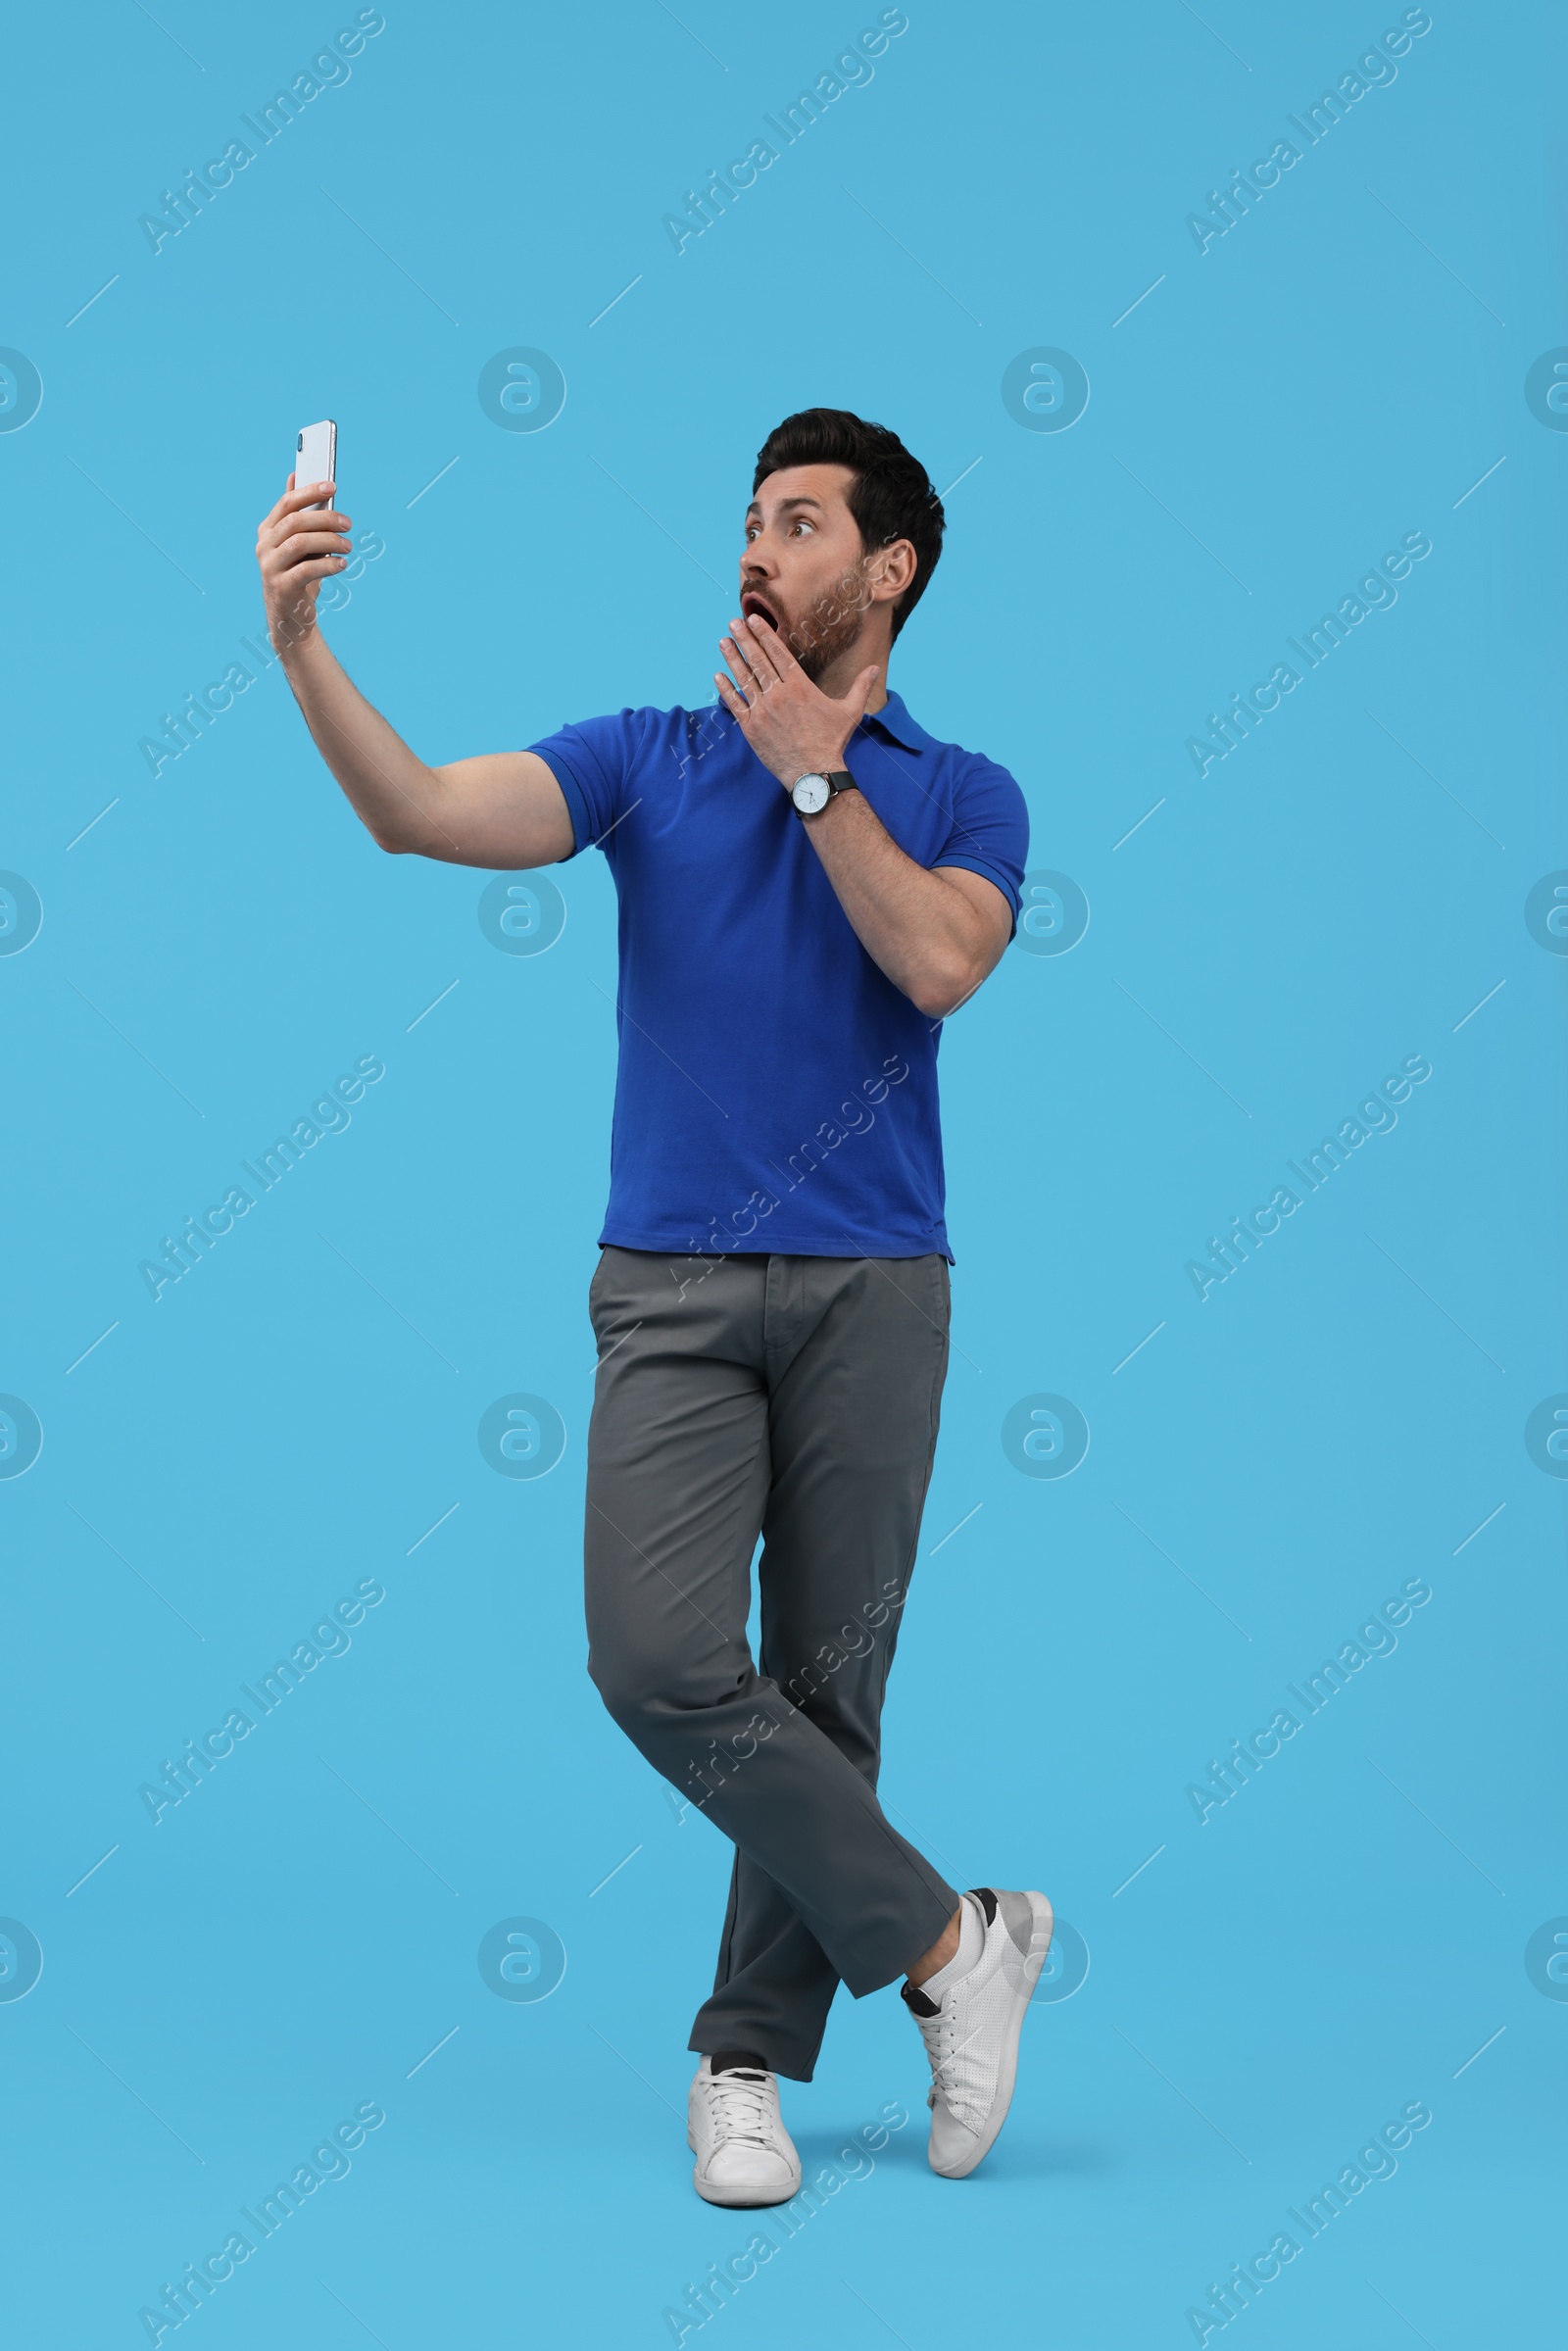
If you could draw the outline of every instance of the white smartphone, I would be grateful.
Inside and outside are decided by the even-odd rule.
[[[335,420],[325,419],[306,426],[298,433],[294,473],[297,487],[316,481],[336,482],[336,450],[337,430]],[[327,502],[318,501],[305,512],[321,511]]]

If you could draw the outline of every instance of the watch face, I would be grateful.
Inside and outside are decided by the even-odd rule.
[[[809,774],[800,778],[793,787],[792,796],[795,807],[804,814],[812,814],[823,808],[832,796],[831,789],[825,777],[819,774]]]

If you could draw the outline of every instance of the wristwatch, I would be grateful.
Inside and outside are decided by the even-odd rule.
[[[809,772],[798,778],[791,790],[791,798],[796,810],[803,818],[817,814],[827,806],[831,798],[845,791],[857,788],[854,777],[845,769],[824,772]]]

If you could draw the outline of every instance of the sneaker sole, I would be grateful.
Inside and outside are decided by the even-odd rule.
[[[985,2132],[977,2139],[974,2150],[956,2168],[931,2167],[941,2178],[959,2179],[969,2176],[991,2150],[1006,2119],[1015,2087],[1017,2056],[1022,2022],[1050,1948],[1054,1928],[1054,1915],[1049,1901],[1036,1890],[1025,1894],[1031,1908],[1033,1924],[1029,1948],[1023,1959],[1021,1991],[1015,1996],[1013,2011],[1006,2027],[997,2096],[990,2113]]]

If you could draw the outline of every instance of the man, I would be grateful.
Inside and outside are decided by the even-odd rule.
[[[657,1768],[737,1847],[714,1988],[694,2024],[689,2129],[698,2193],[718,2205],[766,2205],[795,2195],[801,2167],[780,2116],[777,2076],[809,2080],[837,1983],[858,1998],[902,1976],[932,2065],[930,2163],[944,2177],[965,2177],[992,2145],[1008,2109],[1023,2013],[1049,1948],[1053,1913],[1039,1892],[956,1891],[889,1823],[876,1798],[881,1704],[931,1469],[948,1348],[949,1272],[935,1065],[940,1023],[983,983],[1011,937],[1028,842],[1023,796],[1004,769],[928,736],[885,684],[890,649],[940,557],[944,514],[925,471],[890,430],[820,408],[786,418],[759,455],[716,706],[701,712],[644,710],[565,727],[531,748],[427,766],[357,692],[314,626],[317,589],[347,561],[349,517],[302,511],[333,485],[291,483],[258,534],[269,624],[316,746],[380,847],[483,867],[525,870],[601,845],[617,883],[621,973],[611,1195],[589,1304],[600,1352],[588,1449],[585,1564],[591,1673],[611,1712]],[[753,1551],[762,1536],[760,1663],[746,1641]]]

